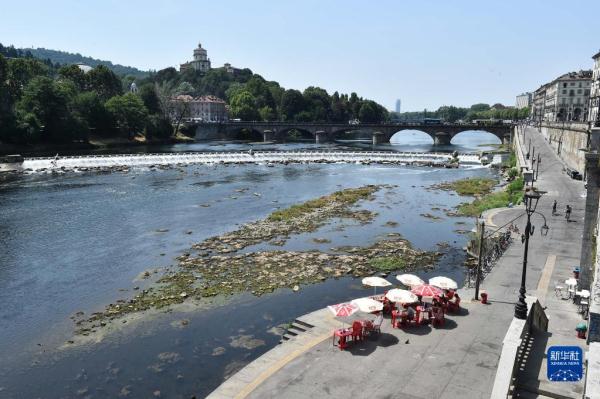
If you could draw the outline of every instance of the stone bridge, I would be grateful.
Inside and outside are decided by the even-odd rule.
[[[317,143],[353,137],[358,133],[364,136],[369,135],[372,139],[373,144],[387,143],[394,134],[406,130],[416,130],[424,132],[432,138],[435,145],[449,145],[453,137],[462,132],[476,130],[488,132],[495,135],[504,143],[510,143],[512,125],[506,124],[489,125],[469,124],[455,124],[391,123],[368,124],[364,123],[354,125],[341,123],[314,123],[292,122],[231,122],[218,123],[204,123],[196,124],[196,139],[233,139],[240,138],[240,133],[245,131],[246,137],[256,139],[260,138],[264,141],[283,141],[287,138],[290,131],[294,131],[304,138],[314,138]]]

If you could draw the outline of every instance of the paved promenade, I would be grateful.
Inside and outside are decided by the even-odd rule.
[[[488,292],[491,302],[488,306],[472,300],[473,290],[461,290],[463,311],[457,315],[449,315],[443,328],[436,329],[429,326],[392,330],[389,319],[385,319],[379,339],[362,343],[344,352],[331,345],[331,330],[341,324],[324,309],[309,315],[311,328],[269,352],[246,367],[211,394],[211,398],[316,398],[327,397],[432,399],[489,398],[493,384],[505,334],[511,322],[520,284],[523,247],[519,240],[515,240],[483,283],[482,288]],[[555,281],[570,278],[572,267],[578,263],[582,226],[584,200],[581,196],[584,184],[570,179],[562,171],[562,165],[540,136],[531,131],[529,136],[542,157],[538,187],[549,192],[539,201],[538,210],[547,217],[550,230],[545,238],[539,234],[543,221],[537,216],[532,220],[537,229],[531,238],[527,279],[528,294],[537,296],[549,315],[549,333],[544,337],[536,339],[527,363],[518,381],[520,397],[545,397],[532,395],[528,391],[556,389],[557,384],[543,383],[545,370],[544,349],[550,343],[584,345],[584,340],[575,340],[575,326],[581,319],[572,303],[557,298],[554,293]],[[500,226],[524,211],[519,207],[504,211],[491,213],[488,218],[489,227]],[[567,202],[573,206],[572,223],[567,223],[562,216],[551,217],[551,206],[554,199],[558,200],[561,212]],[[576,398],[583,384],[565,384],[559,388],[562,396]],[[524,232],[525,216],[515,222]]]

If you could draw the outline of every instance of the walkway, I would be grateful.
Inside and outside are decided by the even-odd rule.
[[[336,325],[334,320],[325,310],[315,314],[313,325],[321,325],[319,334],[309,340],[300,334],[291,341],[281,345],[249,365],[214,392],[210,398],[319,398],[324,397],[435,399],[458,398],[489,398],[505,334],[512,319],[520,281],[523,248],[519,241],[515,241],[485,280],[482,288],[488,292],[492,304],[484,305],[469,300],[473,295],[472,290],[465,290],[462,295],[464,307],[463,314],[448,317],[445,328],[433,329],[428,326],[404,330],[392,329],[389,320],[385,319],[380,338],[357,346],[348,351],[340,351],[332,345],[326,326]],[[573,304],[554,298],[554,281],[564,279],[570,276],[572,266],[577,263],[581,232],[584,201],[580,196],[584,184],[569,179],[561,170],[562,166],[542,139],[536,135],[533,141],[542,157],[538,187],[549,192],[539,201],[538,210],[549,218],[550,231],[547,237],[541,237],[538,232],[543,222],[535,218],[536,234],[531,238],[527,283],[528,293],[538,297],[549,313],[550,331],[548,342],[571,343],[577,318]],[[551,217],[551,204],[556,197],[563,208],[566,200],[573,205],[573,223],[567,223],[561,216]],[[527,377],[538,386],[536,375],[544,372],[542,358],[532,354]],[[524,210],[516,208],[492,216],[494,224],[500,225]],[[518,226],[523,232],[525,219],[519,218]],[[567,389],[575,393],[579,388],[578,384]],[[576,343],[583,346],[583,339]]]

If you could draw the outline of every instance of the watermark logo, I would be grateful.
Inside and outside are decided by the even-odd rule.
[[[553,381],[571,382],[581,380],[583,373],[583,353],[581,348],[576,346],[553,346],[548,349],[547,356],[547,376],[548,380]]]

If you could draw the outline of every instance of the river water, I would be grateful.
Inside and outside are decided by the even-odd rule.
[[[341,245],[368,245],[392,232],[399,232],[416,247],[438,251],[440,242],[449,244],[435,270],[420,274],[424,279],[441,274],[463,281],[463,250],[468,237],[459,230],[472,229],[472,219],[445,216],[445,211],[466,200],[451,193],[426,188],[436,183],[472,176],[495,176],[489,168],[440,169],[383,165],[325,164],[291,164],[272,167],[261,165],[201,165],[152,171],[147,168],[133,168],[129,173],[69,173],[62,175],[37,174],[17,176],[0,184],[0,398],[99,398],[156,396],[174,398],[205,397],[229,375],[277,344],[280,338],[272,329],[304,314],[331,304],[370,294],[355,278],[340,278],[302,287],[298,293],[286,288],[258,298],[247,293],[223,299],[205,309],[178,309],[144,318],[107,336],[99,343],[64,348],[75,327],[69,316],[81,311],[88,315],[119,299],[135,295],[134,287],[148,283],[133,280],[146,269],[176,264],[174,258],[205,238],[236,229],[239,224],[263,218],[274,210],[346,188],[372,184],[392,184],[398,187],[377,191],[376,200],[358,205],[379,212],[373,223],[363,226],[349,220],[335,220],[312,233],[293,236],[284,246],[269,249],[322,250]],[[193,150],[240,150],[248,145],[214,143],[164,147],[164,151]],[[464,143],[446,148],[463,152],[481,150],[480,144],[493,142],[489,137],[467,136]],[[315,148],[307,144],[274,145],[276,149]],[[415,142],[407,149],[428,151],[429,144]],[[327,238],[332,242],[318,245],[312,238]],[[389,150],[408,150],[403,146],[381,146]],[[424,212],[439,216],[440,220],[423,217]]]

